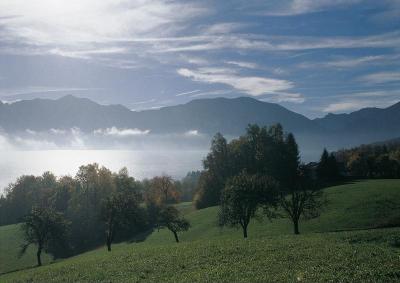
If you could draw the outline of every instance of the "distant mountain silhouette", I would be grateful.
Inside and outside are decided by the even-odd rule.
[[[384,109],[376,108],[366,108],[347,114],[329,114],[323,118],[313,120],[325,130],[329,130],[333,134],[337,134],[344,138],[345,143],[349,143],[349,145],[355,145],[363,143],[368,143],[395,138],[400,136],[400,102]],[[342,146],[348,146],[342,142]]]
[[[44,99],[25,100],[9,104],[0,103],[0,128],[9,133],[21,132],[27,129],[38,131],[43,131],[51,129],[68,129],[77,127],[86,132],[91,132],[97,129],[114,127],[121,128],[136,128],[149,131],[154,134],[161,134],[184,133],[192,130],[196,130],[204,134],[212,135],[219,132],[231,137],[241,135],[248,123],[257,123],[261,125],[271,125],[279,122],[283,125],[284,129],[295,134],[303,150],[308,151],[320,151],[322,147],[335,149],[380,141],[400,136],[400,102],[385,109],[373,108],[367,108],[348,114],[329,114],[325,117],[312,120],[304,116],[289,110],[277,104],[264,102],[252,98],[244,97],[230,99],[224,98],[204,99],[194,100],[186,104],[161,108],[157,110],[132,111],[121,105],[101,105],[85,98],[80,98],[69,95],[56,100]]]

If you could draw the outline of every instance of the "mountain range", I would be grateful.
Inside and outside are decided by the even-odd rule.
[[[28,130],[37,131],[44,131],[52,129],[70,129],[77,126],[81,131],[87,132],[114,127],[121,129],[133,129],[148,130],[153,134],[159,134],[184,133],[190,131],[195,131],[210,136],[218,132],[233,138],[243,133],[246,126],[250,123],[257,123],[261,125],[270,125],[281,122],[285,130],[294,133],[303,151],[320,151],[323,146],[333,150],[340,148],[400,137],[400,102],[384,109],[376,108],[365,108],[349,114],[329,114],[323,118],[311,119],[287,109],[277,104],[264,102],[248,97],[243,97],[230,99],[226,98],[200,99],[180,105],[165,107],[160,109],[137,111],[132,111],[121,105],[101,105],[86,98],[80,98],[69,95],[56,100],[42,99],[24,100],[9,104],[0,102],[0,128],[6,133],[16,133]]]

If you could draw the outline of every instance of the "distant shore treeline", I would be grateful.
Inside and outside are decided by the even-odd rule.
[[[340,150],[335,153],[334,154],[337,160],[342,166],[342,173],[349,176],[363,178],[400,178],[400,139],[381,143],[368,145],[363,145],[349,149]]]

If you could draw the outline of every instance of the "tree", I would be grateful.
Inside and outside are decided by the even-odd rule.
[[[21,247],[20,256],[24,254],[29,246],[33,244],[37,246],[37,260],[38,266],[42,266],[41,258],[41,254],[43,250],[47,251],[52,245],[65,244],[66,236],[68,225],[62,214],[51,209],[37,208],[38,207],[32,209],[31,213],[27,215],[23,218],[23,223],[21,227],[24,239],[24,243]]]
[[[206,208],[207,207],[218,204],[221,197],[221,193],[220,189],[222,185],[225,181],[222,178],[215,175],[214,172],[208,171],[202,171],[202,172],[199,178],[198,185],[194,198],[195,207],[198,209]]]
[[[245,172],[240,173],[240,174],[229,179],[222,195],[219,217],[219,224],[222,226],[227,225],[236,227],[240,226],[243,231],[243,237],[247,238],[248,234],[247,229],[251,219],[255,216],[257,210],[262,206],[266,208],[275,205],[276,201],[276,197],[277,183],[271,177],[260,175],[250,175]]]
[[[105,224],[106,244],[108,251],[111,251],[111,245],[115,238],[117,232],[124,228],[139,222],[142,215],[139,205],[139,201],[137,195],[133,193],[115,193],[107,198],[102,205],[100,217]]]
[[[339,171],[339,167],[337,161],[335,157],[332,153],[330,155],[326,149],[324,149],[320,159],[320,161],[317,167],[317,176],[320,181],[324,182],[328,182],[337,181],[340,175]]]
[[[225,185],[226,180],[231,176],[231,161],[227,142],[223,135],[218,133],[212,138],[210,151],[203,162],[204,171],[202,173],[199,179],[198,187],[196,191],[195,200],[195,204],[196,208],[203,208],[219,204],[222,191]]]
[[[148,192],[150,196],[154,199],[154,201],[160,204],[165,204],[178,202],[180,195],[171,176],[165,175],[162,176],[157,176],[150,180],[150,192]]]
[[[197,188],[199,180],[201,173],[200,171],[190,171],[192,172],[188,172],[186,176],[181,180],[180,185],[181,190],[182,194],[181,199],[183,201],[192,201],[193,199],[194,193],[196,188]]]
[[[159,228],[161,228],[165,227],[172,232],[174,236],[177,243],[179,243],[178,232],[185,231],[186,231],[190,228],[190,224],[186,219],[181,216],[179,210],[176,208],[172,206],[165,206],[167,207],[163,207],[159,213],[158,220],[158,224]]]
[[[281,194],[279,203],[288,218],[292,221],[294,229],[294,234],[299,234],[299,221],[301,216],[307,219],[318,217],[323,206],[326,203],[323,198],[323,192],[317,184],[311,177],[310,170],[305,166],[300,166],[295,177],[295,182],[286,187],[280,189]]]

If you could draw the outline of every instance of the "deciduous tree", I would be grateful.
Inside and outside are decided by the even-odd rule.
[[[167,207],[163,207],[159,213],[158,218],[158,225],[160,228],[164,227],[171,231],[173,234],[176,242],[179,243],[178,232],[185,231],[186,231],[190,228],[190,224],[185,218],[181,216],[179,210],[173,206],[165,206]]]
[[[64,218],[62,214],[48,208],[39,208],[37,207],[32,209],[31,213],[27,215],[23,218],[23,223],[21,227],[23,234],[24,242],[21,247],[20,256],[24,254],[29,246],[32,244],[36,245],[37,249],[36,253],[38,266],[42,266],[41,258],[42,250],[47,251],[53,245],[66,245],[66,238],[68,223]]]
[[[251,220],[255,215],[259,208],[273,206],[276,204],[277,188],[277,183],[271,177],[260,175],[250,175],[245,172],[240,173],[240,174],[229,179],[225,188],[222,194],[219,216],[219,222],[221,226],[227,225],[232,226],[241,227],[243,232],[243,237],[247,239],[248,233],[247,229]]]

